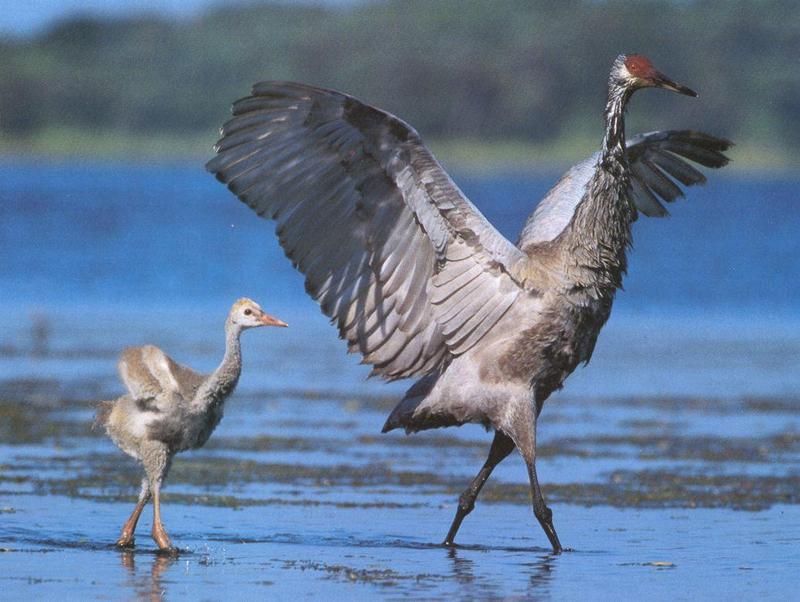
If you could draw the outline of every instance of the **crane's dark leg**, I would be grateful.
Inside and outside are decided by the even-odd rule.
[[[148,441],[142,448],[142,459],[149,479],[153,500],[153,522],[151,536],[162,551],[170,551],[174,549],[170,539],[163,526],[160,510],[160,489],[165,479],[170,466],[171,456],[166,445],[157,441]]]
[[[563,551],[552,521],[552,510],[546,505],[539,485],[535,467],[535,458],[530,462],[526,461],[528,468],[531,490],[533,510],[534,514],[548,538],[553,548],[553,554],[559,554]]]
[[[443,544],[449,546],[453,545],[455,537],[463,520],[474,508],[475,501],[486,481],[495,467],[513,451],[515,445],[511,438],[497,430],[487,460],[475,478],[459,498],[456,515]]]
[[[535,415],[532,411],[528,428],[520,428],[518,436],[515,441],[528,469],[528,477],[531,483],[531,502],[533,506],[533,513],[550,541],[554,554],[561,554],[562,549],[553,522],[553,511],[545,505],[542,489],[539,485],[539,478],[536,474],[536,423],[542,408],[542,401],[536,404]]]
[[[149,500],[151,496],[150,488],[148,478],[144,477],[141,483],[141,489],[137,503],[132,513],[124,525],[120,536],[116,544],[119,547],[131,547],[134,543],[135,529],[142,511]]]
[[[535,464],[536,456],[536,434],[537,420],[547,395],[540,394],[536,392],[534,405],[527,403],[518,407],[514,422],[509,433],[526,464],[528,471],[530,483],[533,512],[548,538],[555,554],[560,554],[563,550],[554,527],[552,519],[552,512],[545,503],[538,480]]]

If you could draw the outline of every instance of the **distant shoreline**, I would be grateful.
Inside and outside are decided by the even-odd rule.
[[[197,135],[156,134],[152,135],[113,131],[57,128],[46,130],[37,135],[20,139],[0,138],[0,161],[19,159],[31,159],[51,161],[69,161],[73,160],[143,162],[176,162],[205,161],[213,155],[213,146],[217,139],[216,132]],[[519,140],[431,139],[426,142],[444,166],[455,171],[467,171],[483,176],[530,171],[538,172],[562,169],[584,159],[597,150],[599,143],[595,140],[572,138],[563,138],[546,143],[530,143]],[[729,170],[739,173],[751,173],[756,176],[783,175],[800,169],[800,161],[781,149],[744,144],[736,145],[728,154],[733,160]]]

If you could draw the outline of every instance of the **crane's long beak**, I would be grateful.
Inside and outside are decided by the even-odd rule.
[[[260,319],[262,324],[266,326],[273,326],[288,327],[288,324],[277,318],[265,313],[264,312]]]
[[[685,86],[672,81],[659,71],[652,80],[655,87],[659,87],[692,97],[697,97],[698,95],[695,91]]]

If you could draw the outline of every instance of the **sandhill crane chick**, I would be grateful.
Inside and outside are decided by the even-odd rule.
[[[152,537],[162,551],[174,550],[162,523],[160,513],[160,489],[164,482],[174,454],[203,446],[222,418],[224,402],[237,386],[242,364],[240,337],[243,330],[263,326],[288,326],[285,322],[265,313],[257,303],[247,298],[234,302],[225,323],[226,345],[223,360],[211,374],[201,374],[177,363],[155,346],[130,347],[124,350],[118,364],[119,373],[129,393],[112,402],[102,402],[97,421],[104,426],[109,436],[120,449],[142,463],[145,472],[137,504],[123,527],[117,545],[124,548],[133,545],[135,528],[143,508],[152,496],[153,502],[153,518]]]

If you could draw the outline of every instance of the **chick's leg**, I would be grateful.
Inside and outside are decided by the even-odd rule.
[[[161,550],[173,550],[171,541],[165,530],[161,519],[160,498],[160,489],[164,482],[169,469],[172,457],[166,445],[156,441],[150,441],[143,448],[143,460],[150,484],[153,501],[153,524],[151,533],[152,537]]]
[[[117,547],[129,547],[134,545],[135,533],[135,529],[141,514],[144,508],[151,496],[150,485],[147,477],[143,477],[141,484],[141,488],[138,500],[132,513],[123,526],[121,534],[116,543]]]

